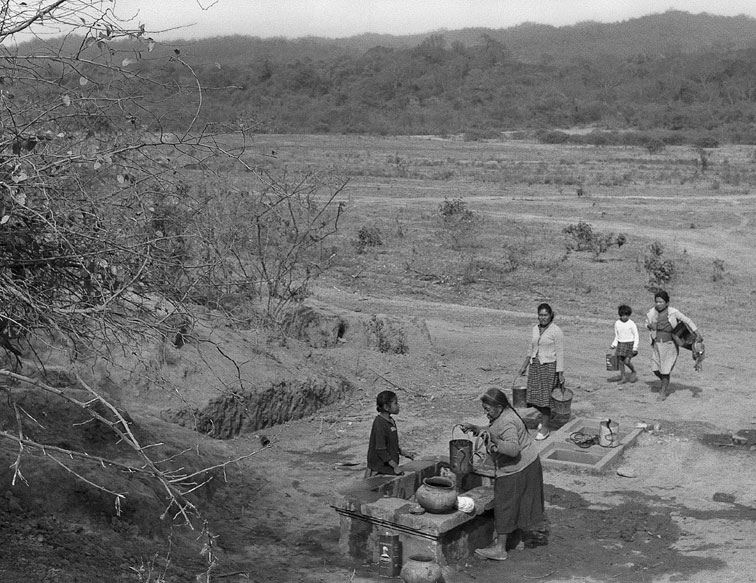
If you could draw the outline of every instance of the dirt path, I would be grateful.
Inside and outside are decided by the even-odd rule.
[[[547,511],[552,527],[549,545],[514,554],[505,565],[472,560],[456,573],[456,582],[494,583],[503,580],[656,582],[754,581],[751,542],[756,534],[756,451],[703,445],[699,436],[756,428],[751,395],[756,363],[749,355],[752,334],[744,327],[720,325],[735,313],[750,314],[756,265],[750,258],[756,239],[750,229],[756,198],[745,188],[713,189],[710,178],[684,183],[696,170],[671,164],[672,181],[653,183],[664,171],[645,168],[646,154],[623,149],[562,148],[523,144],[486,145],[433,143],[438,152],[425,152],[427,141],[402,143],[402,158],[420,174],[422,159],[446,159],[455,178],[447,180],[403,179],[391,174],[397,139],[357,142],[365,167],[376,167],[386,174],[366,172],[354,181],[354,211],[371,224],[377,216],[392,222],[398,212],[421,219],[446,199],[460,196],[484,216],[524,225],[589,221],[596,231],[628,232],[641,246],[657,239],[694,263],[723,259],[738,275],[703,298],[687,289],[686,299],[704,322],[708,357],[700,374],[683,353],[672,377],[671,394],[663,403],[657,402],[645,334],[638,359],[639,381],[629,387],[608,383],[603,358],[610,343],[613,310],[595,306],[598,294],[568,295],[555,307],[566,338],[566,376],[574,391],[573,414],[593,418],[610,418],[629,428],[641,421],[660,428],[643,434],[621,461],[636,477],[547,469]],[[320,302],[359,314],[388,314],[404,320],[413,317],[426,322],[432,345],[399,357],[355,352],[346,337],[338,359],[350,366],[359,387],[353,398],[306,420],[288,423],[270,432],[274,444],[252,462],[240,465],[239,479],[250,480],[250,488],[229,490],[222,537],[229,545],[229,567],[257,565],[250,578],[259,581],[378,581],[376,566],[355,564],[337,555],[338,519],[330,504],[333,494],[357,478],[356,473],[335,468],[338,462],[363,463],[376,393],[387,388],[398,391],[402,409],[398,421],[401,441],[425,457],[446,453],[451,429],[459,420],[480,418],[479,387],[491,383],[508,387],[523,359],[536,304],[541,294],[514,284],[506,289],[519,295],[486,308],[462,306],[452,290],[407,288],[405,295],[377,279],[351,285],[324,282],[314,296]],[[518,167],[525,160],[544,165],[555,179],[570,176],[585,178],[590,196],[576,197],[573,188],[527,182],[534,174]],[[580,264],[574,277],[595,274],[597,287],[610,285],[607,266]],[[634,318],[639,325],[653,299],[638,285]],[[376,261],[401,263],[409,241],[376,255]],[[638,176],[637,182],[605,186],[607,176]],[[235,440],[229,447],[250,447],[255,435]],[[496,159],[492,175],[474,163]],[[684,159],[690,152],[671,149],[669,156]],[[741,150],[720,152],[734,163]],[[479,176],[467,180],[472,167],[481,168]],[[400,280],[401,266],[388,274]]]
[[[673,306],[681,295],[704,328],[708,356],[702,373],[693,371],[693,362],[684,352],[673,374],[669,399],[657,403],[645,334],[638,359],[639,382],[621,386],[608,382],[603,357],[610,343],[615,299],[619,291],[634,298],[634,319],[640,326],[651,299],[641,280],[630,293],[616,288],[611,276],[635,268],[629,255],[604,263],[572,261],[558,268],[568,289],[554,305],[566,339],[566,382],[574,391],[573,414],[591,418],[610,418],[629,428],[641,421],[659,429],[643,434],[620,462],[637,477],[621,477],[612,468],[603,474],[546,469],[547,510],[551,523],[550,544],[513,554],[505,564],[469,560],[446,583],[498,583],[503,580],[562,582],[669,582],[754,581],[752,541],[756,538],[756,450],[704,445],[699,437],[756,428],[752,392],[756,370],[750,326],[756,271],[751,257],[756,237],[751,231],[756,200],[747,187],[712,189],[711,178],[683,185],[681,178],[694,172],[673,166],[665,184],[643,183],[604,187],[599,173],[643,175],[646,155],[626,149],[562,148],[520,143],[490,145],[433,141],[436,152],[424,152],[427,140],[349,138],[260,136],[294,159],[312,154],[332,156],[340,144],[346,157],[357,150],[366,169],[354,183],[354,225],[371,224],[378,216],[394,226],[394,218],[405,211],[408,226],[434,213],[443,199],[464,196],[472,208],[506,227],[503,217],[523,226],[590,222],[597,231],[630,232],[639,250],[655,239],[690,257],[691,285],[676,287]],[[276,369],[306,377],[313,361],[347,374],[356,387],[352,396],[311,416],[223,442],[165,423],[160,411],[185,399],[192,404],[206,402],[234,384],[218,377],[173,366],[185,394],[168,397],[156,387],[123,385],[123,398],[137,421],[179,450],[187,448],[223,461],[259,450],[262,432],[271,445],[220,473],[205,515],[217,541],[218,566],[214,582],[316,583],[381,581],[375,565],[360,564],[338,554],[339,520],[330,505],[334,495],[360,476],[378,391],[394,389],[400,397],[399,429],[401,441],[424,456],[446,455],[453,424],[482,417],[478,398],[483,384],[510,385],[522,361],[541,292],[536,278],[553,276],[548,267],[514,271],[496,292],[410,280],[402,266],[419,239],[387,245],[372,257],[387,278],[372,277],[367,257],[351,259],[354,270],[317,288],[313,300],[356,318],[383,313],[406,323],[414,318],[426,325],[429,341],[411,346],[408,355],[389,355],[366,349],[347,334],[336,348],[317,349],[293,342],[281,347],[263,333],[242,337],[220,323],[212,336],[226,352],[255,371],[255,380]],[[197,552],[199,533],[189,533],[191,555],[166,548],[164,539],[143,537],[125,522],[109,521],[105,510],[77,523],[58,520],[58,509],[43,518],[15,511],[8,495],[0,510],[0,582],[25,583],[33,572],[39,581],[99,583],[106,572],[114,580],[158,583],[162,570],[136,572],[134,567],[173,561],[167,583],[194,582],[207,560]],[[440,160],[455,178],[429,180],[396,178],[396,151],[406,160]],[[562,194],[575,188],[535,182],[527,169],[514,168],[523,155],[536,166],[544,159],[550,176],[561,179],[585,178],[590,197]],[[735,275],[714,285],[705,269],[716,259],[723,258]],[[57,491],[56,478],[34,477],[31,493]],[[418,164],[409,168],[416,173],[445,168]],[[494,157],[495,174],[485,174],[485,163]],[[436,255],[443,260],[454,253],[439,246]],[[598,154],[606,163],[587,164]],[[475,166],[482,176],[468,180]],[[16,453],[5,457],[9,468]]]
[[[609,382],[601,360],[611,323],[564,314],[558,319],[568,340],[567,376],[575,391],[573,413],[592,418],[610,417],[629,427],[642,420],[661,429],[643,435],[621,462],[635,472],[636,478],[621,477],[612,471],[602,475],[547,469],[547,509],[553,526],[549,545],[515,553],[505,565],[472,560],[456,573],[456,581],[499,582],[504,573],[515,580],[534,578],[545,581],[674,581],[750,580],[751,541],[756,534],[755,452],[708,447],[698,440],[699,435],[754,427],[747,378],[755,372],[753,362],[744,370],[713,337],[710,345],[718,357],[706,363],[704,373],[695,373],[691,363],[681,361],[672,382],[673,392],[666,402],[657,403],[645,353],[639,358],[640,382],[621,388]],[[412,358],[397,357],[381,369],[379,361],[366,366],[363,387],[353,401],[325,411],[312,419],[287,424],[272,431],[275,446],[254,462],[255,473],[261,476],[260,489],[245,503],[238,499],[236,508],[255,507],[255,518],[242,538],[242,527],[229,531],[236,559],[257,560],[283,573],[273,581],[379,581],[374,566],[353,564],[335,555],[339,521],[328,503],[333,493],[357,478],[354,473],[334,468],[338,462],[363,462],[373,410],[373,394],[395,383],[402,408],[398,420],[402,441],[425,456],[442,455],[447,451],[450,428],[459,420],[479,418],[479,386],[489,383],[509,385],[521,360],[532,318],[528,314],[361,297],[359,303],[364,312],[411,314],[426,318],[433,350]],[[293,547],[303,554],[296,559],[279,551]],[[332,302],[336,293],[332,288],[318,299]],[[275,528],[284,530],[269,540]]]

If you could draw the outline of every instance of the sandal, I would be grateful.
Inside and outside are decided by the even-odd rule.
[[[543,434],[540,430],[535,437],[535,440],[540,441],[542,441],[546,439],[550,436],[550,432]]]

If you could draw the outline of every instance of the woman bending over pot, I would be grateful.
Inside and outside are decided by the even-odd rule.
[[[507,551],[522,542],[523,531],[534,530],[544,521],[544,499],[543,474],[538,449],[518,413],[512,407],[506,395],[498,388],[488,388],[481,397],[482,407],[490,423],[487,428],[468,423],[462,424],[463,431],[483,436],[486,443],[487,456],[483,465],[492,468],[494,479],[494,515],[497,538],[490,546],[475,550],[476,555],[493,560],[502,561],[507,559]]]

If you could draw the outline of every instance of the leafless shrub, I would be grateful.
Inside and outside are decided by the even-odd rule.
[[[65,399],[62,393],[21,372],[22,356],[33,347],[32,339],[66,347],[74,359],[109,358],[114,347],[140,359],[142,347],[170,341],[177,347],[193,339],[191,330],[198,303],[224,310],[242,299],[260,303],[270,322],[276,323],[287,306],[306,296],[309,282],[324,268],[317,253],[324,239],[335,232],[344,206],[336,199],[348,182],[334,173],[275,174],[245,159],[254,120],[240,120],[230,126],[200,125],[205,90],[178,48],[168,52],[150,37],[143,26],[117,20],[109,0],[49,0],[38,3],[4,3],[0,28],[0,59],[3,69],[0,91],[0,302],[2,306],[0,344],[17,358],[0,375]],[[98,403],[117,417],[103,422],[142,457],[142,466],[128,470],[142,473],[163,486],[168,502],[166,512],[189,521],[197,510],[188,495],[203,484],[202,477],[171,474],[152,460],[149,445],[138,442],[114,405],[79,378],[77,385],[91,392],[91,401],[75,403],[99,420],[91,403]],[[25,451],[37,450],[64,465],[66,456],[84,459],[81,451],[53,452],[25,437],[22,422],[15,433],[3,432],[1,437],[19,447],[13,480],[22,479],[22,458]],[[255,189],[240,191],[224,185],[231,166],[237,166],[255,180]],[[143,97],[146,84],[162,95],[159,104]],[[118,507],[125,493],[111,492]],[[103,484],[85,480],[92,486],[108,492]],[[166,78],[166,67],[176,74]]]

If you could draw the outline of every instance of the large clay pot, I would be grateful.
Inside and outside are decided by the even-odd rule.
[[[452,510],[455,506],[458,494],[455,486],[455,482],[450,478],[443,476],[436,476],[423,479],[423,483],[417,490],[415,496],[417,501],[427,512],[434,513],[444,513]]]
[[[399,575],[405,583],[435,583],[441,579],[442,575],[441,567],[437,564],[433,558],[425,556],[411,556],[404,564]]]

